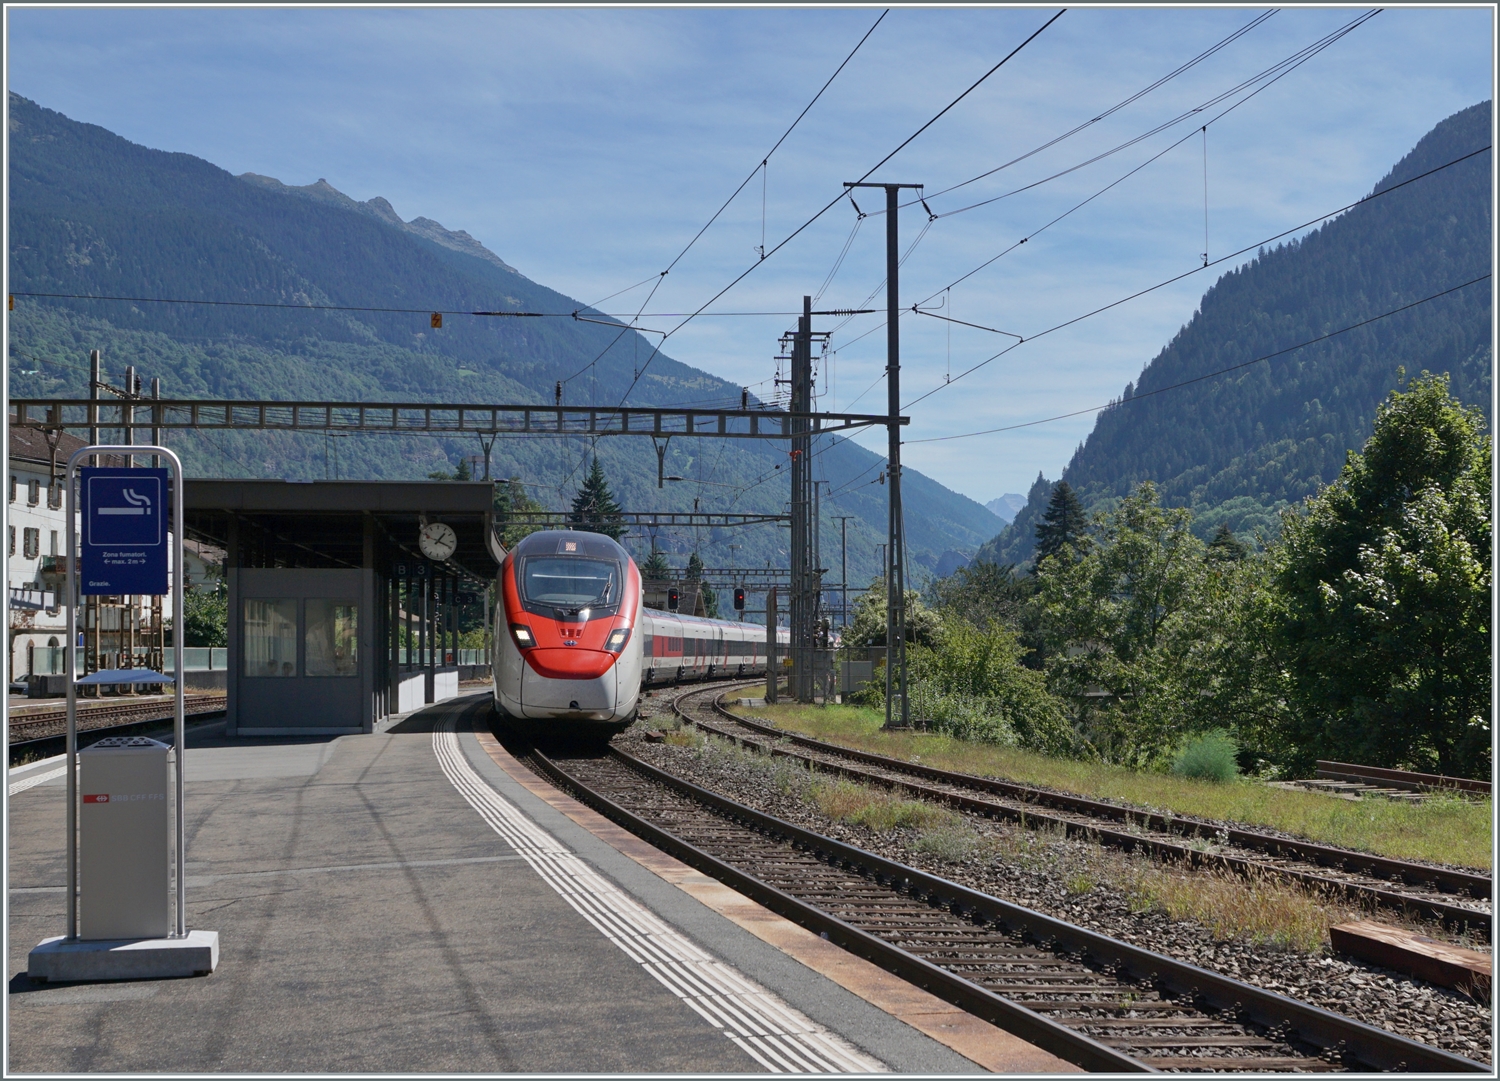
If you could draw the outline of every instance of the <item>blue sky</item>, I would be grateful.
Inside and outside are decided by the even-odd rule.
[[[752,169],[881,12],[881,8],[38,8],[6,7],[9,88],[76,119],[99,124],[137,142],[303,185],[322,178],[359,200],[384,195],[407,220],[422,215],[470,232],[530,278],[591,303],[662,270]],[[1441,118],[1492,95],[1494,29],[1490,7],[1387,8],[1208,128],[1208,253],[1215,258],[1359,198]],[[1193,137],[1062,222],[945,294],[949,283],[1202,125],[1200,117],[1036,189],[933,222],[901,272],[904,304],[929,298],[957,318],[1027,336],[1200,264],[1204,243],[1204,137]],[[757,260],[756,245],[774,246],[1041,26],[1056,8],[894,8],[770,162],[756,179],[664,281],[648,312],[691,312]],[[1271,8],[1072,8],[871,179],[924,183],[932,193],[1025,153],[1126,99]],[[1187,321],[1218,271],[1209,271],[1024,346],[913,406],[910,439],[1010,425],[1109,401]],[[1304,48],[1369,9],[1311,6],[1280,11],[1192,69],[1083,132],[990,178],[928,201],[939,216],[1074,166],[1200,104]],[[1040,470],[1055,478],[1093,423],[1087,416],[997,435],[907,447],[907,462],[978,501],[1025,488]],[[760,266],[715,306],[725,312],[787,312],[820,288],[856,224],[845,201]],[[785,316],[699,318],[669,339],[670,355],[746,385],[770,379]],[[906,402],[1003,347],[1003,336],[910,315],[901,321]],[[885,335],[871,315],[841,329],[822,379],[823,408],[882,411]],[[884,276],[884,219],[864,220],[820,306],[862,306]],[[921,206],[901,212],[902,248],[927,222]],[[613,313],[637,311],[644,288],[604,304]],[[668,331],[681,320],[660,316],[642,323]]]

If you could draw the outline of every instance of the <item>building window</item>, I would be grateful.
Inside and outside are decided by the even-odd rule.
[[[27,559],[36,559],[40,554],[40,529],[28,527],[23,529],[23,557]]]
[[[57,530],[50,530],[50,547],[49,554],[53,556],[59,555],[59,535]]]
[[[330,599],[308,599],[305,603],[305,675],[310,677],[321,676],[354,676],[358,675],[357,658],[357,606],[338,602]]]
[[[63,501],[63,484],[55,479],[48,485],[48,507],[52,509],[57,509],[61,508]]]
[[[40,480],[33,478],[27,481],[27,501],[29,505],[36,506],[40,501]]]
[[[14,557],[16,550],[16,528],[10,525],[8,538],[9,542],[9,555]]]
[[[9,481],[9,502],[15,502],[17,497],[17,478],[11,474]]]
[[[297,675],[297,601],[293,599],[248,599],[244,601],[243,638],[244,674],[250,677],[293,677]]]

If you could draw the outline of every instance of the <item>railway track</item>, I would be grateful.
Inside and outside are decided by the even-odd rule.
[[[124,702],[84,707],[81,703],[77,710],[78,732],[84,732],[169,718],[173,715],[172,699],[156,699],[148,702]],[[15,744],[54,737],[66,733],[66,711],[65,707],[9,718],[10,743]],[[195,695],[185,698],[185,710],[188,716],[221,711],[226,708],[226,695]]]
[[[683,696],[673,705],[680,716],[702,729],[773,754],[799,760],[844,777],[944,803],[964,811],[1041,828],[1054,827],[1088,839],[1192,866],[1228,871],[1239,875],[1279,878],[1338,895],[1440,920],[1446,925],[1492,935],[1491,878],[1486,875],[1407,862],[1190,818],[1171,817],[1015,783],[942,770],[793,734],[731,713],[710,696],[702,692]]]
[[[532,747],[517,747],[518,757],[619,824],[752,898],[939,996],[1086,1069],[1112,1072],[1413,1070],[1427,1072],[1489,1072],[1488,1066],[1017,906],[785,822],[673,777],[615,748],[600,756],[553,759]],[[723,691],[687,691],[689,699]]]

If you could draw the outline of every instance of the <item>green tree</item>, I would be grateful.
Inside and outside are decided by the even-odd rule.
[[[546,527],[514,521],[516,515],[545,513],[546,507],[528,496],[523,483],[518,476],[513,476],[508,481],[496,483],[494,490],[493,505],[496,523],[501,528],[501,542],[507,549],[512,548],[526,536]]]
[[[226,590],[217,586],[211,588],[193,587],[184,591],[183,644],[189,647],[227,647],[228,596]]]
[[[1334,757],[1385,766],[1403,766],[1484,777],[1490,772],[1491,444],[1478,411],[1465,408],[1449,394],[1447,377],[1424,374],[1404,391],[1393,391],[1380,407],[1364,453],[1351,453],[1337,481],[1286,518],[1275,558],[1275,582],[1281,603],[1272,625],[1293,698],[1290,739],[1293,763],[1304,768],[1318,757]]]
[[[1112,512],[1095,516],[1094,540],[1076,560],[1042,559],[1037,568],[1048,656],[1046,667],[1049,688],[1074,702],[1081,734],[1093,751],[1107,760],[1137,766],[1159,763],[1192,725],[1185,661],[1199,626],[1191,617],[1207,571],[1203,544],[1190,530],[1191,512],[1161,508],[1155,487],[1146,481]]]
[[[653,544],[648,559],[640,565],[640,572],[643,579],[666,580],[672,578],[672,570],[664,554]]]
[[[574,528],[606,535],[617,541],[627,530],[623,520],[621,508],[612,495],[597,455],[595,455],[588,474],[573,500],[569,521]]]
[[[886,645],[886,625],[887,613],[886,586],[883,578],[878,577],[873,580],[869,589],[852,604],[853,615],[849,626],[842,636],[846,645],[860,647],[882,647]],[[906,591],[907,642],[911,645],[936,646],[943,634],[943,623],[938,613],[923,603],[916,591]]]
[[[1249,552],[1247,546],[1237,538],[1227,523],[1221,523],[1209,544],[1209,558],[1221,561],[1236,561],[1243,560]]]
[[[709,618],[718,618],[718,603],[716,593],[703,580],[704,564],[698,553],[694,552],[690,557],[686,571],[686,578],[698,582],[698,586],[704,607],[705,615]]]
[[[1014,632],[998,624],[982,630],[960,619],[945,620],[940,645],[914,646],[908,658],[912,714],[938,730],[965,739],[1019,746],[1042,753],[1064,755],[1075,753],[1077,741],[1067,721],[1063,703],[1048,692],[1043,675],[1020,664],[1025,651]]]
[[[1069,545],[1077,545],[1085,538],[1088,525],[1088,519],[1076,494],[1067,481],[1059,481],[1054,488],[1049,504],[1035,530],[1036,540],[1036,561],[1038,565],[1047,558],[1056,555]]]
[[[472,474],[469,462],[467,458],[461,458],[455,470],[452,479],[456,481],[468,481],[472,480]]]
[[[926,591],[926,599],[946,620],[959,619],[984,632],[1006,627],[1018,634],[1018,640],[1023,647],[1023,664],[1040,669],[1045,652],[1037,616],[1039,609],[1033,602],[1038,590],[1038,581],[1034,576],[1017,574],[1014,564],[1000,565],[976,562],[959,569],[946,578],[932,580]]]

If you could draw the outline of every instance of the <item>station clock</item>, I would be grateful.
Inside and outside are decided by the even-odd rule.
[[[439,522],[434,522],[423,526],[419,534],[419,549],[425,557],[436,562],[444,562],[452,556],[457,546],[457,537],[455,531],[449,525]]]

